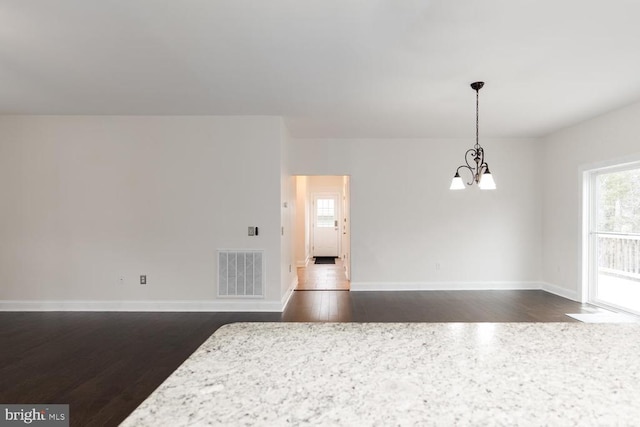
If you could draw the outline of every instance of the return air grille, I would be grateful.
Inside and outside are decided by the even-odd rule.
[[[263,251],[227,250],[220,250],[218,253],[218,296],[243,297],[264,297],[264,260]]]

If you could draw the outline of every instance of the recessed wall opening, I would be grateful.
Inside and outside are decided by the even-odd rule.
[[[350,214],[350,176],[296,176],[296,204],[294,224],[294,247],[298,278],[297,290],[349,290],[351,273]]]
[[[588,202],[585,206],[585,259],[586,265],[584,269],[586,278],[583,284],[588,302],[597,305],[633,313],[640,314],[640,161],[590,170],[585,173],[586,195]]]

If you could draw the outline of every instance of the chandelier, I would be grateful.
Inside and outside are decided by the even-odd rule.
[[[484,159],[484,150],[479,143],[479,90],[484,86],[484,82],[475,82],[471,84],[471,88],[476,91],[476,142],[473,148],[466,151],[465,156],[465,164],[458,167],[451,183],[450,190],[460,190],[466,187],[459,173],[461,168],[468,169],[471,173],[471,179],[466,185],[473,185],[474,182],[477,183],[479,188],[483,190],[494,190],[496,186],[488,166]]]

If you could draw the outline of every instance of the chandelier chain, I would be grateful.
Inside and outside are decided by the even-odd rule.
[[[479,90],[476,90],[476,142],[475,147],[476,149],[480,147],[479,142]]]

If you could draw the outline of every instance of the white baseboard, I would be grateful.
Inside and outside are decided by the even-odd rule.
[[[512,281],[496,282],[492,281],[482,282],[353,282],[352,280],[350,287],[352,291],[407,291],[430,290],[538,290],[543,288],[541,282],[518,282]]]
[[[298,284],[298,279],[297,274],[292,280],[290,286],[282,297],[281,300],[281,310],[279,311],[283,312],[284,311],[292,296]]]
[[[308,265],[310,258],[308,257],[306,257],[305,260],[297,260],[296,262],[296,266],[299,267],[305,267]]]
[[[567,289],[563,287],[549,283],[545,282],[541,283],[541,289],[547,292],[569,299],[575,301],[580,302],[580,297],[578,292],[574,290]]]
[[[289,288],[283,295],[280,301],[267,301],[255,299],[237,300],[228,300],[224,299],[203,301],[69,301],[11,300],[0,300],[0,311],[115,311],[170,312],[283,312],[289,302],[298,283],[298,278],[294,277]],[[351,282],[351,291],[408,291],[431,290],[541,290],[579,302],[578,292],[548,283],[538,282]]]
[[[0,300],[0,311],[113,311],[170,312],[282,312],[288,299],[284,301],[268,301],[251,299],[243,300],[228,300],[190,301],[48,301],[26,300],[17,301],[13,300]]]
[[[214,300],[198,301],[189,300],[183,301],[168,300],[156,301],[90,301],[68,300],[47,301],[37,300],[0,300],[0,311],[114,311],[131,312],[135,311],[146,312],[283,312],[298,284],[297,274],[292,280],[287,290],[279,301],[266,301],[262,299],[250,298],[222,298]]]

